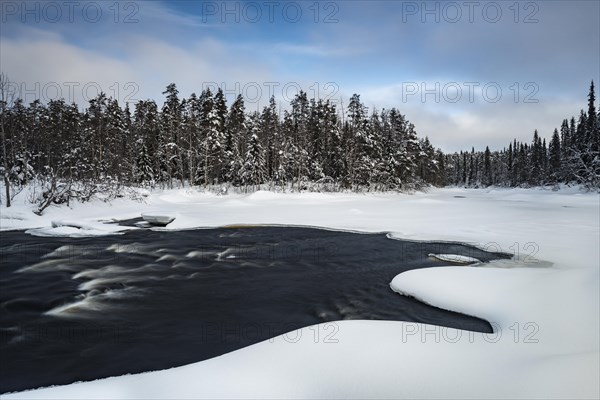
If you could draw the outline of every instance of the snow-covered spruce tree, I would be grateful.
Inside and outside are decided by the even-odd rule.
[[[8,152],[6,162],[8,178],[11,183],[18,188],[22,187],[33,178],[34,174],[33,167],[31,166],[32,156],[27,143],[28,139],[27,131],[28,127],[27,122],[27,110],[24,106],[21,99],[16,99],[11,110],[5,110],[6,114],[3,119],[6,131]],[[9,195],[8,200],[11,200]]]
[[[529,185],[536,186],[540,184],[542,180],[543,169],[542,168],[542,143],[537,130],[535,130],[531,149],[531,160],[529,178]]]
[[[217,111],[212,93],[208,87],[200,96],[201,112],[200,120],[201,140],[201,158],[200,167],[197,171],[196,181],[201,182],[205,185],[219,183],[220,169],[224,159],[223,149],[224,133],[222,130],[221,121]]]
[[[90,100],[85,119],[86,139],[88,143],[89,158],[91,161],[94,181],[100,182],[105,178],[108,167],[106,154],[107,150],[106,124],[107,106],[108,100],[104,93],[100,93],[96,98]],[[54,161],[50,158],[49,165],[54,165]]]
[[[310,99],[310,107],[307,125],[307,141],[310,164],[308,167],[308,176],[312,182],[320,182],[325,176],[323,169],[325,146],[326,137],[323,133],[324,112],[322,100]]]
[[[181,145],[183,119],[182,112],[182,105],[178,95],[178,91],[175,84],[171,82],[163,93],[166,97],[160,116],[160,147],[164,157],[162,161],[163,174],[160,179],[171,187],[173,184],[173,179],[179,179],[183,186],[184,180],[185,169],[183,157],[183,149]]]
[[[383,186],[387,189],[395,190],[399,188],[401,183],[399,177],[397,154],[401,149],[400,135],[395,130],[392,120],[397,118],[395,109],[389,110],[384,109],[381,113],[380,118],[381,140],[381,161],[380,179]]]
[[[484,157],[484,166],[482,183],[486,186],[489,186],[493,184],[492,173],[491,157],[491,153],[489,148],[487,145],[485,150]]]
[[[553,183],[557,183],[560,179],[562,174],[561,171],[562,170],[561,165],[561,146],[559,133],[557,129],[555,129],[552,136],[549,146],[548,169],[548,174],[547,174],[549,181]]]
[[[250,116],[247,146],[244,163],[240,172],[242,184],[247,187],[252,187],[255,191],[260,184],[264,183],[266,177],[266,173],[264,151],[258,136],[259,130],[259,117],[258,113],[254,113]]]
[[[74,103],[70,105],[63,105],[61,115],[61,127],[63,139],[62,141],[63,147],[60,154],[61,158],[56,166],[56,170],[59,171],[62,178],[66,179],[69,185],[76,184],[83,184],[90,178],[91,172],[89,160],[85,156],[85,150],[86,144],[82,136],[81,123],[82,125],[81,116],[76,105]],[[87,193],[83,193],[83,197],[90,197],[91,188],[88,188]]]
[[[224,145],[224,154],[223,167],[225,181],[229,182],[237,186],[241,184],[240,171],[243,165],[245,152],[245,148],[240,148],[242,140],[245,135],[247,130],[244,100],[242,96],[238,95],[236,99],[231,106],[226,121],[226,135]]]
[[[403,133],[403,147],[405,150],[405,154],[401,162],[401,177],[403,184],[403,189],[410,189],[417,181],[418,159],[420,155],[420,148],[417,133],[414,124],[408,123],[404,132]]]
[[[429,184],[433,184],[437,180],[439,172],[438,169],[437,160],[435,156],[435,150],[429,141],[428,137],[424,137],[426,138],[420,140],[419,143],[420,150],[418,160],[418,175],[422,182]]]
[[[0,141],[1,151],[0,170],[5,188],[5,202],[7,207],[11,207],[11,196],[9,176],[9,159],[8,155],[9,139],[8,129],[9,117],[14,99],[14,92],[10,88],[10,82],[8,76],[2,72],[0,72]],[[0,195],[0,204],[1,202],[1,193]]]
[[[226,130],[227,126],[226,126],[228,111],[225,97],[221,88],[218,88],[213,99],[214,112],[217,123],[216,128],[213,162],[212,161],[213,167],[214,181],[217,183],[221,183],[226,182],[226,175],[228,169],[226,165],[225,142],[227,133]]]
[[[183,149],[185,170],[186,170],[186,179],[190,184],[194,184],[195,174],[199,157],[198,148],[199,150],[199,128],[200,108],[198,104],[198,99],[195,93],[192,93],[188,99],[182,100],[182,135],[181,144]]]
[[[293,182],[295,174],[296,158],[296,145],[294,140],[295,128],[293,119],[290,113],[286,110],[284,114],[283,120],[280,125],[280,131],[282,138],[279,148],[278,155],[279,164],[275,173],[275,183],[284,190],[288,182]]]
[[[277,169],[278,161],[279,133],[279,124],[276,104],[274,96],[270,96],[269,105],[264,107],[260,116],[259,127],[259,139],[265,150],[265,154],[266,172],[267,180],[272,181],[275,175]]]
[[[128,144],[125,141],[128,135],[128,126],[127,117],[124,110],[120,107],[117,100],[112,98],[107,100],[106,119],[106,150],[105,154],[107,173],[107,178],[121,183],[126,177],[129,166],[126,149]]]
[[[368,121],[369,147],[369,156],[372,167],[368,182],[369,190],[386,190],[392,177],[388,174],[384,148],[385,132],[385,127],[378,110],[374,109]]]
[[[559,177],[559,181],[566,182],[571,180],[570,172],[568,164],[569,152],[572,145],[572,141],[570,135],[569,123],[568,119],[564,119],[561,125],[560,136],[560,151],[561,167]]]
[[[147,144],[141,141],[138,155],[136,161],[136,167],[135,180],[139,183],[152,186],[155,180],[154,173],[152,165],[152,159],[148,150]]]
[[[588,105],[586,131],[586,145],[583,151],[585,152],[584,160],[587,164],[586,180],[586,184],[591,187],[600,187],[600,126],[598,116],[596,112],[595,101],[595,90],[594,83],[592,80],[588,95]]]
[[[582,184],[586,183],[589,173],[588,167],[589,163],[588,143],[586,143],[587,129],[586,131],[587,121],[587,116],[585,111],[581,110],[578,120],[575,124],[573,117],[571,126],[574,129],[570,129],[571,137],[571,145],[568,152],[567,161],[569,173],[573,181]]]
[[[321,124],[322,134],[324,137],[324,144],[322,158],[323,174],[334,181],[339,182],[342,177],[346,174],[346,167],[345,160],[343,156],[344,152],[337,111],[335,105],[331,103],[327,100],[323,105],[323,114]]]
[[[152,186],[156,181],[160,180],[161,162],[164,153],[160,147],[161,135],[158,108],[156,104],[153,100],[141,100],[136,104],[131,129],[131,138],[135,140],[136,158],[136,167],[134,171],[134,180],[138,183],[148,184]],[[148,153],[148,158],[144,157],[138,157],[144,152]]]
[[[368,185],[370,181],[372,172],[375,166],[372,157],[374,151],[373,146],[372,133],[366,115],[367,110],[360,100],[360,95],[354,94],[350,99],[347,114],[349,131],[351,143],[351,149],[349,162],[350,170],[350,181],[355,189]]]
[[[310,156],[308,152],[308,126],[310,107],[306,93],[301,90],[294,98],[291,102],[291,119],[292,125],[289,133],[291,137],[291,144],[288,149],[288,153],[294,163],[291,177],[292,189],[295,183],[298,190],[302,190],[305,184],[304,182],[308,177],[309,173],[308,169],[310,164]]]

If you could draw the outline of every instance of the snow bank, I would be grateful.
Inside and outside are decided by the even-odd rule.
[[[25,232],[35,236],[48,237],[52,236],[65,237],[83,237],[102,236],[116,234],[120,234],[125,231],[133,228],[127,227],[99,223],[95,223],[66,220],[53,220],[50,227],[43,227],[26,230]]]
[[[440,307],[484,318],[492,323],[496,333],[488,335],[422,324],[385,321],[345,321],[308,327],[213,359],[178,368],[7,395],[3,398],[284,398],[599,398],[600,280],[599,268],[600,206],[598,194],[563,191],[512,189],[464,189],[452,188],[413,194],[329,194],[318,198],[302,194],[214,195],[176,191],[154,192],[144,205],[124,202],[110,206],[97,204],[62,210],[61,218],[76,219],[84,214],[86,221],[123,215],[131,218],[148,209],[170,210],[181,215],[165,229],[176,229],[243,224],[282,224],[319,226],[346,230],[376,232],[389,231],[392,238],[458,241],[513,254],[515,259],[482,264],[475,268],[453,267],[412,270],[393,279],[392,288]],[[10,226],[26,226],[35,222],[11,219]]]

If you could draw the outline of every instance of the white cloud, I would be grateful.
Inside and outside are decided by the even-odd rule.
[[[462,100],[456,103],[449,102],[441,93],[437,103],[433,94],[421,97],[421,88],[415,95],[403,97],[403,84],[399,83],[393,85],[377,87],[356,87],[354,91],[347,91],[342,95],[347,100],[352,92],[361,94],[361,100],[367,107],[381,109],[395,107],[413,123],[421,137],[428,136],[434,145],[448,152],[466,150],[472,147],[483,150],[487,144],[492,149],[500,149],[506,146],[515,138],[520,141],[530,142],[535,129],[548,140],[555,128],[559,128],[563,119],[578,114],[580,108],[585,106],[584,94],[578,99],[552,97],[539,93],[537,97],[538,103],[525,103],[521,94],[518,102],[514,102],[513,93],[509,88],[503,86],[503,97],[496,103],[486,102],[479,91],[475,91],[472,104],[468,99],[468,95],[464,94]],[[423,82],[426,88],[434,88],[436,81]]]
[[[19,86],[22,98],[28,102],[38,98],[45,100],[57,98],[57,87],[61,90],[62,97],[69,101],[81,102],[84,88],[87,88],[91,97],[95,96],[95,87],[100,87],[103,91],[110,93],[110,87],[116,82],[122,83],[135,81],[135,74],[130,65],[122,61],[93,52],[75,47],[64,42],[59,35],[52,34],[42,35],[40,31],[32,30],[29,34],[20,39],[1,38],[0,43],[0,49],[3,55],[0,64],[0,68],[9,78],[13,82]]]
[[[159,101],[162,97],[161,93],[169,82],[176,82],[182,96],[187,96],[194,91],[199,93],[206,83],[215,82],[220,85],[225,82],[227,89],[242,88],[250,82],[267,82],[273,79],[269,65],[258,60],[249,52],[215,39],[205,38],[196,41],[184,48],[153,38],[136,35],[123,35],[113,48],[119,49],[120,56],[85,49],[66,42],[61,36],[31,28],[28,33],[19,38],[0,38],[1,61],[0,67],[12,82],[23,83],[23,88],[28,91],[21,94],[27,102],[39,97],[43,100],[56,98],[57,86],[62,88],[62,96],[67,100],[73,100],[85,106],[85,94],[82,89],[86,87],[89,97],[95,97],[97,87],[123,102],[149,98]]]

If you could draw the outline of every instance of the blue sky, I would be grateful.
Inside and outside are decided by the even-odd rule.
[[[590,80],[600,81],[600,1],[477,1],[473,2],[347,1],[270,1],[240,2],[160,1],[78,2],[70,7],[61,1],[2,2],[0,32],[0,67],[19,88],[26,100],[55,98],[59,94],[83,105],[99,88],[123,102],[152,98],[162,103],[162,92],[168,83],[176,82],[182,96],[201,92],[203,87],[219,85],[232,97],[238,91],[246,96],[249,111],[263,106],[272,92],[283,109],[300,86],[311,96],[327,97],[342,107],[355,92],[369,108],[398,108],[414,123],[420,135],[429,136],[433,144],[448,152],[472,147],[504,147],[513,137],[529,141],[535,128],[547,138],[562,119],[583,109]]]

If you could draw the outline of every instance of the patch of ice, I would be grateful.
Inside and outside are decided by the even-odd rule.
[[[435,258],[442,261],[446,261],[454,263],[465,264],[469,264],[482,262],[480,260],[473,257],[466,256],[454,254],[435,254],[431,253],[427,256]]]

